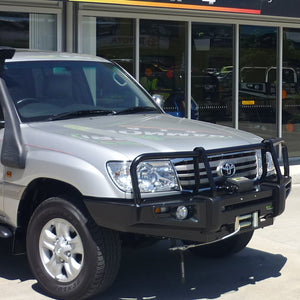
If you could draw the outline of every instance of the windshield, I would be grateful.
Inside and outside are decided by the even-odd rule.
[[[101,115],[118,114],[147,113],[159,113],[161,112],[146,93],[124,72],[115,65],[111,63],[90,62],[80,61],[37,61],[33,62],[11,62],[6,64],[5,68],[4,77],[9,91],[14,102],[22,122],[54,120]]]

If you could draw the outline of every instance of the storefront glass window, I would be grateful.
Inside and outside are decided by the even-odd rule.
[[[221,25],[211,24],[193,23],[192,28],[192,98],[199,108],[199,118],[200,120],[232,126],[232,82],[233,60],[233,30],[232,25]]]
[[[166,112],[175,116],[181,117],[185,116],[185,40],[185,23],[173,21],[147,20],[140,20],[140,82],[151,95],[155,94],[161,96],[163,103],[163,107]]]
[[[130,73],[134,76],[134,22],[132,19],[118,18],[109,18],[104,17],[100,18],[97,18],[97,54],[104,57],[115,61],[123,67]]]
[[[0,12],[0,45],[18,48],[26,48],[46,50],[57,50],[57,20],[56,15],[50,14],[38,14],[20,13]]]
[[[134,76],[134,23],[133,19],[105,17],[83,17],[83,38],[82,45],[84,54],[85,53],[96,55],[116,61],[129,72]]]
[[[29,48],[29,13],[20,13],[0,12],[0,45],[7,46],[19,48]]]
[[[300,156],[299,142],[300,124],[300,75],[300,29],[284,29],[283,54],[283,71],[282,104],[283,112],[282,110],[283,126],[282,130],[283,134],[283,138],[287,141],[290,156]]]
[[[240,97],[239,110],[239,128],[259,135],[265,138],[270,138],[276,136],[276,58],[277,36],[277,29],[274,27],[246,26],[241,26],[240,33],[240,88],[239,93]]]

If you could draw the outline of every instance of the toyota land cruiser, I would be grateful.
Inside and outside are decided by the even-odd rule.
[[[254,230],[271,225],[276,217],[284,211],[286,198],[291,190],[287,149],[283,139],[264,140],[252,134],[208,123],[175,117],[165,114],[144,89],[125,71],[115,64],[102,58],[76,54],[23,51],[2,47],[0,51],[1,157],[0,238],[13,238],[13,252],[21,251],[24,244],[32,271],[42,288],[52,297],[63,299],[78,299],[87,298],[108,288],[117,276],[120,262],[122,244],[134,241],[160,239],[164,238],[181,241],[183,247],[177,246],[179,250],[191,249],[195,254],[219,256],[226,255],[242,250],[250,240]],[[281,152],[283,168],[278,163],[277,150]]]

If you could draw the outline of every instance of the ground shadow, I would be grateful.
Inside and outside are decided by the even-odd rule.
[[[169,241],[163,241],[151,247],[140,249],[124,249],[120,271],[116,281],[110,289],[105,293],[93,298],[93,300],[99,299],[104,300],[118,300],[122,299],[139,300],[149,299],[150,300],[188,300],[205,298],[209,299],[213,299],[217,298],[221,295],[231,291],[236,291],[243,286],[249,285],[269,278],[281,276],[281,270],[288,259],[281,255],[277,255],[248,248],[231,257],[223,259],[209,259],[196,257],[187,251],[184,257],[185,261],[186,279],[183,285],[181,281],[180,256],[176,251],[176,253],[168,251],[169,245]],[[10,280],[14,280],[18,279],[24,281],[34,279],[31,272],[25,255],[15,256],[9,253],[9,246],[7,242],[0,241],[0,277]],[[38,284],[33,284],[32,287],[37,293],[43,294]]]
[[[21,281],[32,280],[34,278],[31,272],[28,264],[26,255],[13,255],[11,251],[12,245],[12,241],[9,239],[0,239],[0,277],[10,280],[14,280],[18,279]]]
[[[281,270],[288,259],[281,255],[276,255],[248,248],[231,257],[223,259],[210,259],[197,257],[188,252],[184,255],[186,276],[184,285],[181,281],[180,254],[168,251],[169,243],[166,241],[146,249],[132,250],[126,249],[123,255],[120,273],[114,285],[105,293],[93,298],[93,300],[99,299],[104,300],[124,299],[137,300],[149,299],[162,300],[188,300],[205,298],[212,299],[218,298],[221,295],[231,291],[236,291],[243,286],[255,283],[269,278],[281,276]]]

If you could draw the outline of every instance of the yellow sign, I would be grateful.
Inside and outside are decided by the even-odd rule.
[[[243,100],[242,103],[242,105],[255,105],[255,101],[253,100]]]

